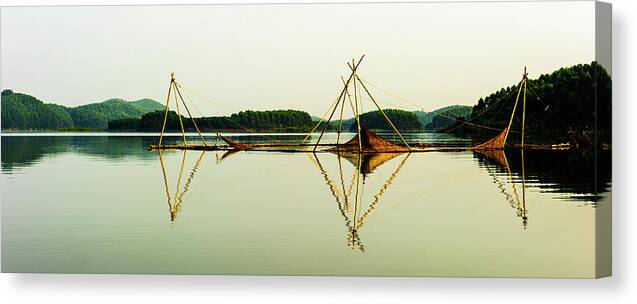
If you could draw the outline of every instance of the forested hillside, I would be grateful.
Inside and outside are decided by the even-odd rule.
[[[32,96],[19,93],[14,93],[10,90],[4,90],[1,94],[1,126],[2,130],[15,129],[29,130],[38,129],[51,129],[68,128],[73,127],[73,120],[65,107],[50,104],[46,104]]]
[[[423,111],[415,111],[415,115],[416,114],[422,126],[426,128],[427,125],[433,122],[433,118],[437,115],[442,113],[443,114],[448,114],[454,117],[461,116],[468,116],[471,112],[472,106],[460,105],[451,105],[434,110],[429,112]]]
[[[612,81],[607,72],[596,61],[590,64],[582,64],[560,69],[550,74],[541,75],[538,79],[529,80],[527,86],[525,137],[528,142],[545,143],[556,143],[569,142],[581,145],[593,145],[597,137],[597,144],[611,144],[611,99]],[[514,105],[517,92],[517,84],[501,89],[485,97],[479,99],[477,103],[473,108],[469,120],[473,123],[503,129],[507,126]],[[497,131],[480,128],[459,122],[443,131],[464,134],[487,138],[495,135]],[[522,106],[518,106],[511,130],[520,130]],[[512,136],[512,141],[519,140],[517,136]]]
[[[130,118],[138,118],[146,113],[161,109],[164,107],[157,102],[147,99],[132,101],[128,101],[121,99],[110,99],[99,103],[94,103],[73,108],[69,108],[69,112],[73,120],[75,127],[97,129],[106,129],[109,121],[117,119]]]
[[[59,105],[45,103],[30,95],[14,92],[10,90],[3,90],[1,100],[2,130],[49,130],[72,129],[87,129],[100,130],[106,128],[110,120],[125,118],[137,118],[148,112],[164,108],[158,102],[148,99],[143,99],[132,101],[128,101],[121,99],[112,99],[102,102],[89,104],[76,107],[67,107]]]

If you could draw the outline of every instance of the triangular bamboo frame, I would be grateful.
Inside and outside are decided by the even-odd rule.
[[[362,96],[359,87],[363,89],[366,94],[388,123],[399,137],[408,150],[411,151],[411,148],[401,133],[380,106],[359,77],[357,71],[365,55],[362,55],[358,62],[353,61],[347,64],[351,72],[346,81],[342,76],[343,86],[338,96],[328,109],[324,115],[315,126],[305,137],[301,142],[303,145],[311,135],[323,122],[324,125],[312,151],[316,152],[317,148],[335,113],[340,104],[340,111],[339,126],[337,130],[337,141],[336,145],[338,146],[340,139],[340,134],[342,131],[344,107],[347,98],[350,104],[357,126],[357,133],[359,145],[358,153],[364,153],[361,137],[361,126],[360,117],[362,109]],[[354,101],[352,102],[352,97],[349,91],[351,85],[353,89]],[[326,121],[325,116],[330,113]]]
[[[175,73],[171,73],[171,78],[166,102],[163,122],[158,145],[161,148],[170,109],[171,92],[174,94],[175,104],[180,124],[184,147],[188,146],[181,114],[180,113],[179,100],[186,110],[198,134],[204,145],[207,147],[208,145],[204,138],[189,109],[179,89],[181,87],[176,80]]]

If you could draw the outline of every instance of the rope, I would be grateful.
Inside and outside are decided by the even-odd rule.
[[[186,87],[181,84],[177,84],[179,88],[181,88],[190,93],[204,100],[221,107],[232,112],[236,112],[236,109],[232,109],[222,104],[215,102],[210,99],[205,97]],[[250,133],[258,133],[257,131],[244,126],[239,123],[232,120],[228,117],[223,117],[228,121],[242,129]],[[281,143],[282,141],[266,135],[262,134],[257,135],[266,138],[275,142]],[[195,104],[195,108],[200,112],[200,115],[204,116],[196,105]],[[209,128],[211,126],[206,122]]]
[[[208,146],[200,131],[200,130],[193,117],[184,99],[179,90],[179,86],[178,83],[176,87],[175,87],[177,94],[178,92],[179,97],[189,116],[197,132],[204,144],[204,146]]]
[[[391,107],[398,108],[404,107],[401,105],[393,103],[389,103],[385,101],[378,101],[376,102],[387,107]],[[369,101],[371,101],[372,100],[366,97],[362,96],[358,98],[360,98]]]
[[[357,79],[367,94],[372,100],[377,107],[378,109],[385,118],[390,125],[399,136],[408,149],[411,150],[411,148],[393,123],[378,104],[376,102],[369,91],[358,76],[359,75],[355,74],[356,79]]]
[[[190,105],[194,106],[195,110],[196,110],[200,117],[205,117],[204,113],[203,112],[196,104],[197,103],[193,103]],[[209,129],[213,129],[209,122],[207,120],[203,119],[203,121],[208,128]],[[215,141],[220,142],[221,140],[219,136],[221,135],[215,131],[216,136]],[[184,87],[180,86],[181,87],[183,88]]]
[[[230,108],[222,104],[216,102],[199,94],[196,92],[186,87],[181,84],[179,84],[179,87],[202,99],[221,107],[231,112],[235,112],[236,110]]]
[[[422,105],[418,104],[384,89],[373,83],[365,79],[359,78],[361,80],[386,94],[406,103],[416,107],[416,109],[425,109],[430,112],[432,112],[432,110],[422,106]],[[491,127],[475,123],[466,120],[461,122],[461,124],[453,128],[455,129],[460,126],[464,124],[472,125],[473,126],[496,131],[501,131],[501,129]],[[436,114],[452,120],[456,120],[456,117],[448,116],[442,113],[436,113]],[[504,98],[493,104],[494,105],[502,101]],[[488,109],[485,109],[481,114],[485,112]],[[478,116],[476,116],[471,119],[474,119]]]
[[[488,111],[494,108],[496,105],[501,107],[508,98],[512,96],[512,94],[517,91],[512,89],[509,93],[502,98],[498,100],[494,103],[490,105],[480,112],[474,116],[472,116],[470,120],[464,122],[444,132],[449,133],[465,124],[474,125],[479,126],[469,121],[474,120],[486,113]],[[490,129],[498,131],[500,131],[503,129],[499,129],[486,126],[481,126],[484,128]],[[518,131],[511,130],[508,132],[518,133]],[[522,84],[520,82],[518,85]]]
[[[330,112],[337,103],[339,100],[340,99],[336,99],[330,106],[320,119],[319,121],[307,135],[301,140],[300,144],[303,144],[320,125],[325,119],[325,118]]]

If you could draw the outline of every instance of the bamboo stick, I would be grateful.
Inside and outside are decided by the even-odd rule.
[[[161,146],[165,129],[167,121],[167,119],[169,108],[170,96],[174,79],[174,73],[172,73],[171,76],[171,80],[169,85],[169,89],[168,91],[164,117],[163,124],[158,145],[160,145]]]
[[[337,100],[340,100],[347,88],[347,87],[354,76],[355,72],[355,71],[362,61],[366,55],[362,55],[358,62],[354,67],[354,68],[347,81],[345,86],[344,87],[341,91]],[[322,138],[323,135],[336,109],[336,107],[335,107],[331,114],[318,139],[316,143],[318,146],[318,144]],[[316,151],[316,147],[315,145],[314,151]]]
[[[524,86],[523,105],[522,121],[521,132],[521,147],[524,148],[524,140],[525,120],[526,106],[526,102],[527,82],[527,77],[526,66],[524,69],[524,77],[523,75],[524,82]]]
[[[524,85],[524,77],[521,82],[519,84],[518,92],[517,94],[515,103],[512,112],[509,123],[507,127],[507,131],[503,141],[503,144],[505,144],[511,127],[515,113],[518,103],[520,94],[522,90],[522,86]]]
[[[359,106],[358,95],[358,90],[356,85],[356,81],[354,81],[353,86],[354,94],[354,98],[355,110],[354,114],[356,118],[357,126],[357,134],[359,146],[359,153],[363,153],[362,142],[361,129],[360,116],[359,109],[358,104]],[[352,73],[355,73],[355,69],[352,69]]]

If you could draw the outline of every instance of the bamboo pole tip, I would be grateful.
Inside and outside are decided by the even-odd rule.
[[[524,80],[528,79],[528,76],[527,67],[525,66],[524,68],[523,79],[526,79]]]
[[[171,80],[173,80],[174,81],[176,77],[175,72],[171,72]]]

